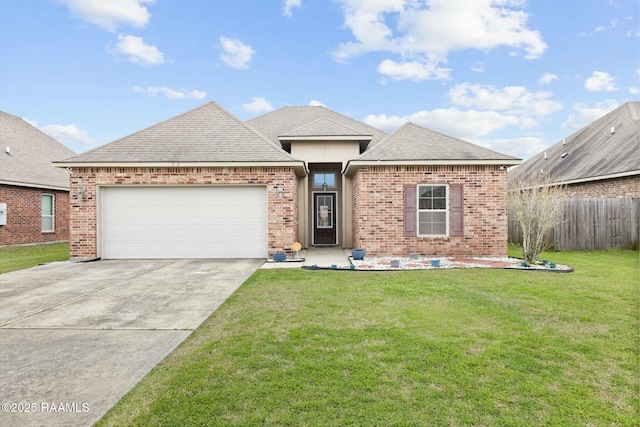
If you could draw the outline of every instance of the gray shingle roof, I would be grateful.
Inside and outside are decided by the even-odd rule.
[[[519,159],[484,148],[474,144],[433,131],[411,123],[407,123],[394,133],[371,148],[358,157],[355,161],[486,161],[490,160],[504,161],[506,165],[519,163]]]
[[[80,155],[64,161],[63,164],[80,163],[161,163],[170,162],[174,163],[233,162],[245,163],[249,162],[298,162],[276,144],[225,110],[213,101],[204,105]]]
[[[0,181],[11,184],[37,187],[69,189],[69,176],[66,171],[55,167],[51,162],[67,158],[74,155],[74,152],[19,117],[0,111]],[[6,147],[10,147],[10,154],[6,153]]]
[[[349,129],[356,135],[368,135],[372,136],[372,144],[384,138],[388,134],[375,128],[321,106],[287,106],[247,121],[249,125],[256,129],[276,143],[278,143],[280,136],[291,136],[291,132],[313,123],[321,119],[327,119],[329,120],[316,123],[317,126],[322,124],[327,125],[332,121]],[[335,136],[336,129],[335,126],[326,126],[323,131],[319,126],[312,132],[329,132],[322,136]]]
[[[352,137],[355,139],[366,137],[372,137],[372,134],[366,134],[363,132],[341,123],[327,117],[323,117],[288,132],[284,135],[280,135],[281,139],[289,137],[308,137],[325,136],[335,137],[339,136]]]
[[[518,167],[509,172],[509,180],[520,180],[530,176],[539,176],[542,170],[544,174],[549,176],[553,182],[560,182],[590,180],[600,177],[623,174],[631,174],[635,171],[640,171],[640,102],[627,102],[568,137],[528,160]]]

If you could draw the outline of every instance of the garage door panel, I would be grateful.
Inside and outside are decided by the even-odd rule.
[[[103,258],[263,258],[267,256],[267,215],[265,187],[107,187],[102,189],[101,200],[101,246]]]

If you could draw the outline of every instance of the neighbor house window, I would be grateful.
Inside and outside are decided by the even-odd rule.
[[[336,173],[326,173],[313,173],[313,186],[319,188],[336,188]]]
[[[447,234],[447,185],[418,185],[418,235],[431,236],[435,235],[440,236]]]
[[[54,231],[54,195],[48,194],[43,194],[41,200],[42,211],[41,218],[42,232]]]

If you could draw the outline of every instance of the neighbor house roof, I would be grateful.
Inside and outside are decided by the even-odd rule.
[[[509,172],[509,180],[525,180],[529,177],[548,176],[552,182],[566,184],[626,176],[640,174],[640,102],[628,102],[612,111],[523,163],[523,164]]]
[[[54,167],[52,161],[64,159],[74,155],[75,153],[54,139],[19,117],[0,111],[0,184],[65,190],[69,190],[69,174],[64,170]]]
[[[287,106],[247,121],[248,124],[262,133],[276,144],[283,140],[279,137],[294,136],[303,136],[328,137],[332,139],[340,139],[334,137],[345,136],[353,136],[357,139],[371,140],[373,144],[384,138],[387,134],[380,130],[321,106]],[[308,132],[304,136],[302,132]],[[368,139],[362,136],[370,137]]]
[[[304,168],[304,164],[281,149],[281,147],[247,125],[214,102],[210,102],[204,105],[80,155],[58,163],[59,166],[124,165],[145,164],[177,166],[184,164],[195,165],[222,164],[250,164],[291,165],[298,168]]]
[[[353,172],[359,167],[374,164],[495,164],[509,166],[519,164],[521,159],[493,151],[474,144],[427,129],[412,123],[406,123],[401,128],[381,141],[348,164],[346,170],[347,175]]]

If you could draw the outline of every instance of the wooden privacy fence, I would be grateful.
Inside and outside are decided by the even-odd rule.
[[[640,198],[613,198],[611,199],[563,199],[564,204],[562,214],[556,227],[548,238],[554,242],[553,247],[557,250],[582,250],[639,249],[640,243]],[[510,214],[509,221],[509,241],[515,244],[521,244],[522,237],[519,229]]]

